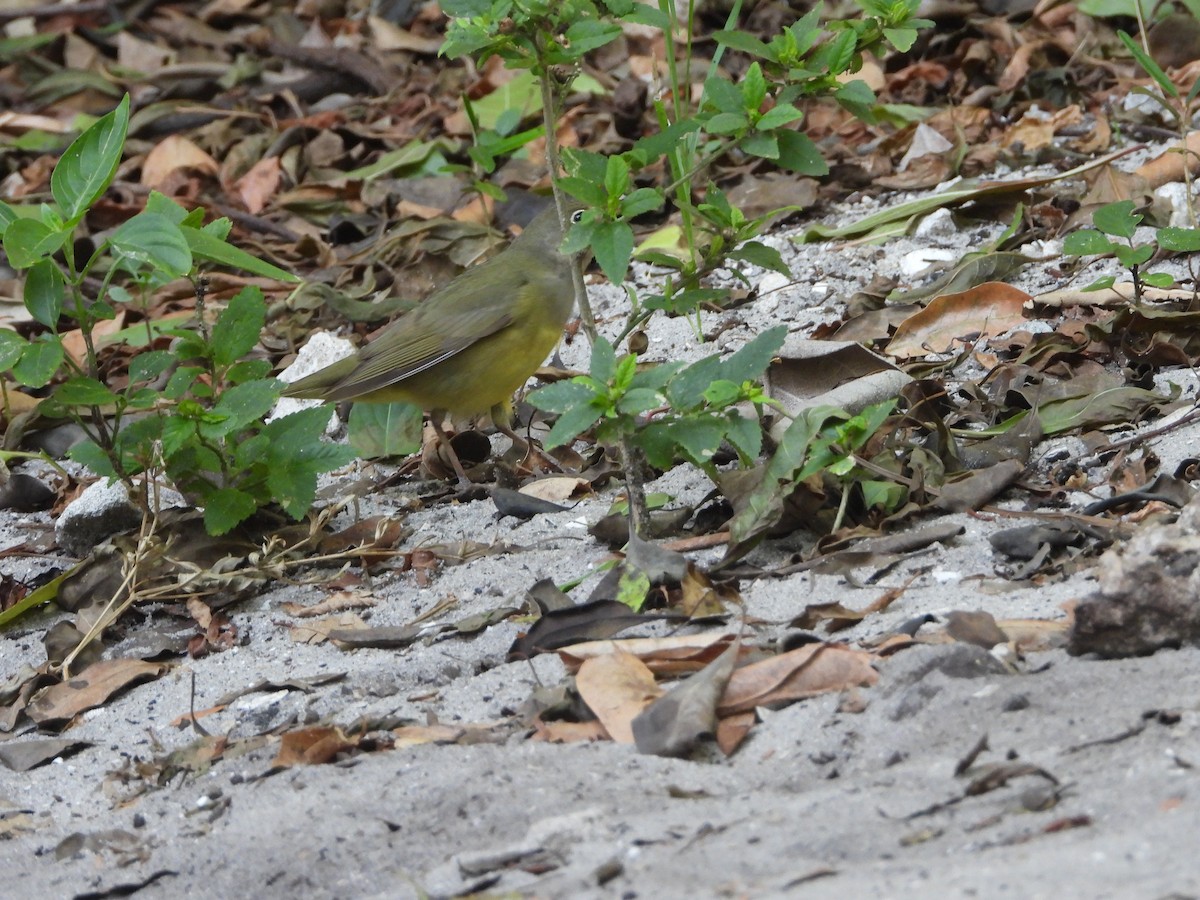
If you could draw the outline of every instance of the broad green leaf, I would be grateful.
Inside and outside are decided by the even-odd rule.
[[[103,449],[93,440],[88,438],[69,449],[67,456],[76,462],[87,467],[94,474],[101,477],[115,477],[116,473],[111,461]]]
[[[31,388],[39,388],[48,384],[57,372],[64,359],[64,351],[58,339],[33,340],[25,347],[20,359],[12,369],[14,377],[18,383]]]
[[[774,60],[774,55],[769,46],[762,41],[743,31],[724,30],[715,32],[711,36],[719,44],[763,59]]]
[[[110,239],[111,245],[121,254],[149,265],[172,279],[185,276],[192,270],[193,262],[188,242],[178,225],[162,214],[144,212],[136,215],[121,225]]]
[[[544,442],[544,449],[550,450],[570,443],[575,437],[591,428],[601,417],[601,411],[599,407],[591,403],[584,403],[572,407],[561,413]]]
[[[157,378],[177,361],[175,355],[167,350],[141,352],[129,362],[129,383],[134,384],[149,382]]]
[[[76,220],[104,194],[115,175],[120,161],[128,126],[130,101],[127,93],[115,109],[92,124],[67,149],[57,163],[51,177],[51,191],[67,220]]]
[[[605,45],[616,39],[621,33],[621,27],[615,23],[589,19],[583,19],[575,22],[567,29],[565,36],[568,43],[569,49],[580,55]]]
[[[18,218],[16,213],[12,207],[0,200],[0,237],[2,237],[8,226]]]
[[[1093,215],[1093,224],[1095,228],[1106,234],[1131,239],[1143,218],[1141,214],[1134,214],[1134,204],[1132,200],[1124,200],[1105,205],[1096,210]]]
[[[1189,228],[1165,227],[1158,230],[1157,235],[1158,244],[1164,249],[1176,252],[1195,252],[1200,251],[1200,229]]]
[[[611,283],[619,285],[625,280],[634,245],[634,237],[631,227],[624,222],[598,222],[595,227],[592,238],[592,248],[597,262]]]
[[[773,108],[759,118],[755,125],[758,130],[771,130],[779,128],[803,118],[803,113],[791,104],[783,103]]]
[[[589,372],[593,378],[600,382],[605,383],[612,381],[616,373],[617,363],[615,349],[605,337],[598,336],[593,346],[590,361]]]
[[[29,268],[39,261],[57,252],[66,241],[70,234],[68,230],[54,228],[36,219],[20,218],[9,225],[4,231],[3,246],[10,264],[18,270]]]
[[[801,175],[816,177],[827,175],[829,171],[828,164],[813,141],[808,136],[797,131],[787,130],[777,130],[774,134],[779,150],[777,163],[783,168]]]
[[[721,362],[720,371],[721,377],[737,384],[748,381],[759,381],[785,341],[788,332],[787,325],[779,325],[761,333]]]
[[[575,381],[562,381],[542,387],[530,392],[527,399],[535,408],[548,412],[560,414],[580,405],[589,403],[596,395],[594,390],[582,383]]]
[[[10,369],[19,359],[29,343],[14,331],[4,328],[0,328],[0,372]]]
[[[63,275],[53,260],[44,258],[35,263],[29,270],[24,288],[24,304],[35,320],[53,330],[57,330],[57,324],[62,312],[65,296],[65,287]]]
[[[1063,252],[1068,255],[1076,256],[1097,255],[1111,254],[1115,246],[1100,231],[1093,229],[1084,229],[1068,234],[1063,243]]]
[[[77,377],[68,380],[59,386],[55,391],[54,397],[58,402],[67,406],[102,406],[112,403],[117,399],[115,394],[104,384],[94,379],[82,377]]]
[[[422,445],[423,411],[412,403],[355,403],[351,409],[348,425],[348,441],[362,459],[376,459],[407,456],[420,450]]]
[[[228,436],[261,418],[269,411],[278,398],[283,385],[274,379],[266,379],[233,386],[223,392],[211,409],[213,417],[220,417],[221,421],[210,421],[201,425],[201,434],[209,438]]]

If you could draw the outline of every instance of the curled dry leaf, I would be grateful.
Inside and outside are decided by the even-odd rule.
[[[874,654],[837,644],[818,643],[806,645],[796,649],[741,668],[734,672],[717,712],[723,717],[751,710],[759,706],[775,706],[833,691],[837,691],[857,686],[870,686],[878,682],[878,674],[872,666]]]
[[[680,675],[699,670],[721,654],[737,638],[734,634],[726,633],[594,641],[570,645],[559,649],[558,654],[569,673],[577,672],[584,661],[608,654],[622,653],[638,657],[655,675]]]

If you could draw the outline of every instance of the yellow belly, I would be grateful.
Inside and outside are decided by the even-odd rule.
[[[562,324],[554,322],[539,328],[526,321],[520,327],[512,326],[484,338],[443,362],[394,384],[355,398],[355,402],[408,402],[426,409],[441,409],[464,416],[487,412],[497,405],[507,403],[551,352],[562,332]]]

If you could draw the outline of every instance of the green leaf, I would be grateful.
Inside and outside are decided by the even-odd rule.
[[[722,112],[713,116],[704,124],[705,132],[714,135],[725,135],[739,133],[749,127],[749,121],[743,112],[727,113]]]
[[[638,188],[624,197],[621,206],[621,213],[624,218],[631,219],[650,211],[659,209],[663,206],[664,199],[660,191],[652,188]]]
[[[265,379],[233,386],[223,392],[211,410],[213,418],[219,417],[221,421],[207,421],[200,426],[201,435],[211,439],[230,435],[265,415],[278,399],[283,384],[274,379]]]
[[[580,55],[605,45],[616,39],[621,33],[621,27],[615,23],[607,22],[591,19],[583,19],[575,22],[568,28],[565,34],[570,50]]]
[[[1165,227],[1158,230],[1157,235],[1158,245],[1164,249],[1176,252],[1200,252],[1200,229],[1189,228]]]
[[[103,406],[114,402],[118,398],[106,385],[94,379],[82,377],[76,377],[65,382],[56,389],[54,395],[55,400],[67,406]]]
[[[69,458],[78,463],[85,466],[94,474],[101,477],[116,477],[116,472],[109,457],[101,447],[93,440],[88,438],[70,448],[67,454]]]
[[[298,519],[311,507],[315,497],[317,475],[339,468],[354,460],[355,454],[353,448],[322,442],[321,436],[334,410],[331,404],[302,410],[269,423],[263,430],[269,441],[267,456],[267,486],[273,498],[294,518]]]
[[[261,289],[256,286],[247,286],[237,293],[218,317],[212,332],[213,359],[218,365],[227,366],[249,353],[257,344],[266,321],[267,307]]]
[[[8,204],[0,200],[0,237],[2,237],[7,227],[17,220],[18,217],[14,209]]]
[[[749,465],[756,460],[761,451],[763,442],[762,427],[758,419],[740,415],[736,410],[731,410],[729,416],[725,434],[726,439],[737,451],[744,465]]]
[[[698,406],[703,402],[704,392],[710,383],[722,376],[722,361],[718,355],[712,355],[701,359],[689,365],[677,374],[668,384],[665,391],[672,408],[678,412],[682,412]]]
[[[1095,227],[1106,234],[1128,239],[1132,238],[1138,225],[1143,219],[1142,215],[1133,213],[1134,205],[1133,200],[1124,200],[1108,204],[1096,210],[1093,216],[1093,223]]]
[[[570,408],[562,413],[552,427],[544,442],[544,449],[550,450],[570,443],[580,434],[589,429],[601,418],[602,412],[598,406],[590,402],[580,404]]]
[[[203,209],[198,207],[190,212],[174,200],[152,189],[147,200],[144,212],[162,215],[176,225],[180,225],[185,223],[197,226],[202,224],[203,217]]]
[[[57,339],[49,338],[30,342],[25,348],[18,363],[12,369],[14,378],[22,385],[33,388],[39,388],[48,384],[57,372],[64,359],[64,352],[61,344]]]
[[[20,358],[29,343],[14,331],[6,328],[0,328],[0,372],[10,369]]]
[[[829,170],[828,165],[816,145],[807,135],[791,130],[781,130],[774,133],[778,146],[778,164],[783,168],[796,173],[812,177],[820,177],[828,174]]]
[[[791,271],[776,248],[771,247],[756,241],[749,241],[727,254],[728,259],[744,261],[781,274],[787,277],[791,277]]]
[[[622,415],[633,416],[655,409],[663,405],[664,399],[660,391],[644,388],[634,388],[626,391],[617,404],[617,409]]]
[[[129,384],[136,384],[150,382],[157,378],[177,361],[175,355],[167,350],[142,352],[129,362]]]
[[[118,253],[151,266],[171,279],[183,277],[191,271],[193,265],[192,254],[187,241],[178,225],[162,214],[145,212],[136,215],[121,225],[109,240]]]
[[[628,165],[622,157],[615,155],[609,157],[606,164],[605,181],[605,190],[608,198],[620,198],[628,190],[630,181]]]
[[[1115,276],[1107,276],[1096,280],[1082,289],[1085,292],[1093,292],[1106,289],[1111,287],[1115,284],[1116,280]]]
[[[257,275],[285,282],[294,283],[301,281],[297,276],[263,260],[257,258],[229,244],[206,231],[186,226],[179,227],[194,257],[207,260]]]
[[[51,177],[51,192],[68,221],[77,219],[102,196],[115,176],[121,157],[128,126],[130,101],[127,93],[115,109],[92,124],[67,149],[57,163]]]
[[[606,384],[614,379],[617,369],[617,362],[615,348],[604,336],[598,336],[593,345],[590,359],[589,372],[592,378],[599,382]]]
[[[1159,288],[1171,288],[1174,284],[1174,278],[1168,273],[1162,272],[1160,273],[1152,273],[1143,275],[1142,278],[1143,283],[1149,286]]]
[[[712,33],[712,37],[719,44],[763,59],[774,60],[774,55],[769,46],[762,41],[743,31],[724,30]]]
[[[744,118],[745,107],[743,101],[743,95],[739,88],[726,79],[714,74],[705,81],[705,97],[719,112],[737,114]]]
[[[757,132],[746,135],[741,141],[739,145],[743,151],[752,155],[773,160],[778,159],[780,152],[779,144],[775,132]]]
[[[793,105],[784,103],[776,106],[760,117],[754,126],[759,130],[773,130],[799,120],[803,117],[803,113]]]
[[[35,320],[53,330],[57,330],[57,324],[62,312],[65,296],[65,283],[60,268],[50,259],[41,259],[29,269],[24,288],[24,304]]]
[[[1118,36],[1134,58],[1153,79],[1166,96],[1173,98],[1179,98],[1179,91],[1170,78],[1163,70],[1126,31],[1118,31]]]
[[[597,393],[586,384],[576,381],[562,381],[533,390],[526,399],[536,408],[543,411],[560,414],[580,405],[590,403]]]
[[[1093,229],[1084,229],[1068,234],[1063,243],[1063,253],[1073,256],[1100,255],[1110,254],[1117,246],[1109,241],[1100,231]]]
[[[597,262],[606,276],[613,284],[620,285],[625,279],[634,246],[634,238],[632,230],[626,222],[598,222],[595,227],[592,237],[592,248]]]
[[[53,228],[39,220],[26,218],[21,218],[10,224],[4,231],[3,246],[10,264],[18,270],[28,268],[57,252],[70,235],[68,230]]]
[[[362,459],[377,459],[406,456],[416,452],[422,448],[423,411],[413,404],[396,402],[392,403],[355,403],[351,409],[348,425],[348,441]]]
[[[204,498],[204,520],[206,531],[213,536],[223,535],[255,513],[258,504],[251,495],[235,488],[221,488],[205,493]]]
[[[767,84],[760,65],[756,60],[749,68],[743,77],[740,87],[742,92],[743,104],[742,108],[753,116],[758,113],[767,95]]]
[[[1122,266],[1128,269],[1144,265],[1151,259],[1154,253],[1154,246],[1147,244],[1131,247],[1115,245],[1113,251],[1115,256]]]

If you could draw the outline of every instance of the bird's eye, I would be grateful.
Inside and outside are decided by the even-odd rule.
[[[583,214],[585,210],[577,210],[572,213],[570,218],[572,223],[579,223],[582,219]]]

